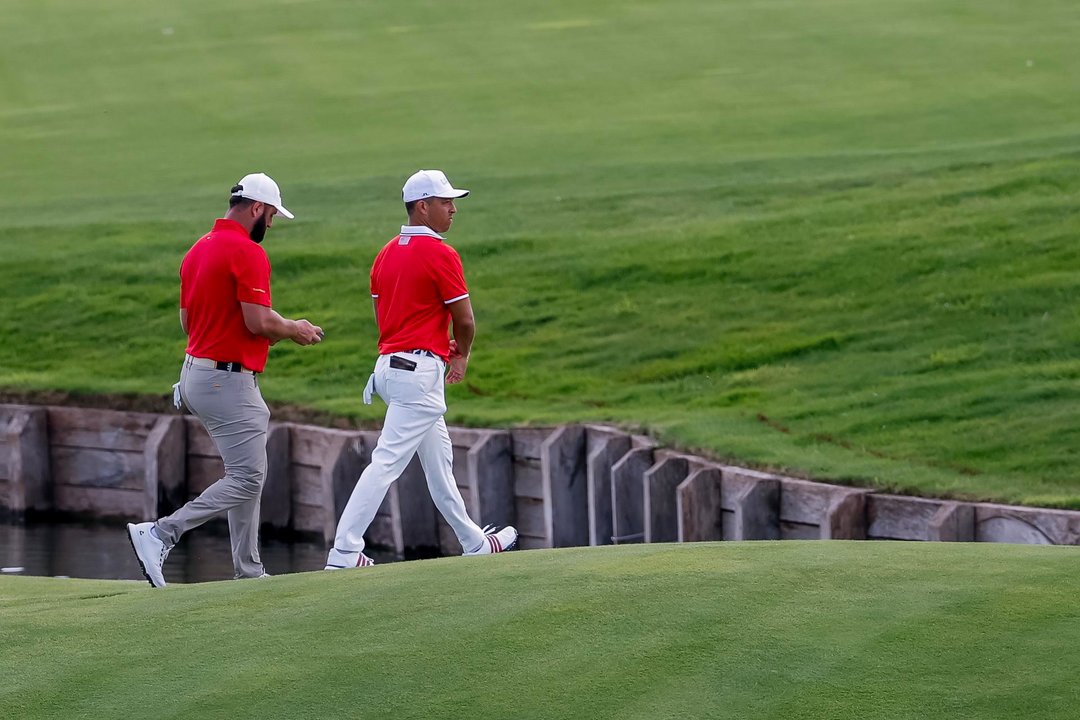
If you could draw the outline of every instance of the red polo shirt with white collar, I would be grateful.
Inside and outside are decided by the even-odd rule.
[[[267,306],[272,306],[270,283],[271,269],[269,259],[261,246],[253,241],[243,226],[232,220],[218,219],[210,232],[198,240],[185,255],[180,268],[181,288],[180,307],[187,310],[188,336],[187,354],[196,357],[207,358],[220,362],[239,362],[250,371],[263,372],[268,355],[269,339],[250,333],[244,321],[241,302]]]
[[[380,333],[379,354],[418,349],[427,350],[449,361],[449,330],[451,319],[449,305],[469,297],[460,256],[439,234],[424,226],[403,226],[400,234],[383,247],[375,259],[370,275],[370,293],[377,301],[377,319]]]

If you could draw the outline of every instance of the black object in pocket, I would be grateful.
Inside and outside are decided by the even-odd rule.
[[[416,362],[408,360],[397,355],[392,355],[390,359],[390,366],[392,369],[396,369],[408,371],[415,371],[417,364]]]

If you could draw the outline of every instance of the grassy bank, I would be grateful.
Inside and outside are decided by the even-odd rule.
[[[274,266],[276,305],[325,325],[329,339],[317,349],[275,348],[263,386],[267,398],[366,423],[380,414],[358,402],[375,347],[365,276],[372,257],[403,219],[396,195],[405,176],[418,167],[443,167],[454,182],[470,189],[450,237],[466,262],[480,334],[467,385],[450,391],[451,422],[500,425],[595,420],[647,429],[668,442],[727,458],[848,482],[922,493],[1080,508],[1080,425],[1075,200],[1080,187],[1074,6],[1065,2],[970,1],[573,3],[430,5],[422,3],[270,2],[257,14],[241,3],[194,1],[171,7],[130,2],[14,1],[0,30],[0,244],[0,386],[9,390],[163,395],[174,380],[183,344],[176,317],[176,269],[183,252],[223,209],[224,189],[253,168],[274,174],[298,220],[274,225],[266,244]]]

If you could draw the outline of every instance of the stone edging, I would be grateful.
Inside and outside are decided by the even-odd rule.
[[[723,464],[659,447],[651,439],[600,426],[568,426],[503,430],[450,429],[457,481],[470,513],[479,523],[516,524],[523,549],[635,542],[786,539],[879,539],[1080,545],[1080,512],[888,495],[870,490],[808,481]],[[222,463],[201,425],[193,417],[52,406],[0,405],[0,513],[18,517],[34,513],[57,513],[91,518],[148,519],[167,513],[200,492],[223,473]],[[263,525],[330,540],[337,519],[379,436],[376,431],[331,429],[291,423],[272,423],[268,441],[269,470],[262,503]],[[453,555],[461,551],[455,538],[433,507],[419,463],[415,459],[389,493],[368,535],[371,542],[401,553],[419,548]]]

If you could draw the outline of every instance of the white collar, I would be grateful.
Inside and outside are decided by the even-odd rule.
[[[426,226],[416,226],[402,225],[400,235],[403,236],[428,236],[436,238],[440,240],[445,240],[443,237]]]

